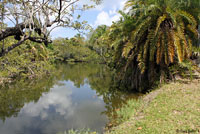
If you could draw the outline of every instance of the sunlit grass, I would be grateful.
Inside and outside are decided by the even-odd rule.
[[[183,83],[178,82],[165,85],[160,89],[154,91],[146,96],[151,96],[157,92],[158,92],[155,98],[152,98],[149,103],[145,105],[146,102],[135,103],[135,101],[131,101],[121,109],[118,113],[120,115],[122,123],[118,126],[112,129],[108,134],[134,134],[138,133],[145,134],[160,134],[165,133],[169,134],[182,133],[192,133],[196,134],[200,133],[200,123],[199,125],[200,119],[200,85],[199,80],[194,80],[191,82],[188,81]],[[136,107],[138,109],[136,113],[135,111]]]

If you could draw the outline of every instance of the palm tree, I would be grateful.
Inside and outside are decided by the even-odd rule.
[[[198,32],[197,30],[200,10],[199,9],[199,4],[200,0],[136,0],[130,0],[126,2],[125,8],[129,10],[129,14],[135,22],[133,20],[132,28],[127,28],[125,22],[132,20],[127,17],[124,18],[124,22],[122,24],[122,31],[126,30],[129,34],[123,34],[124,38],[123,43],[118,44],[118,48],[116,52],[117,57],[118,63],[117,68],[120,68],[121,72],[120,80],[127,88],[136,89],[141,91],[153,85],[158,77],[162,82],[166,77],[170,77],[169,66],[173,64],[177,64],[182,62],[187,59],[189,59],[192,53],[192,48],[193,40],[198,37]]]
[[[106,25],[101,25],[97,27],[93,32],[88,42],[92,49],[96,51],[99,55],[103,56],[103,51],[104,45],[103,47],[102,41],[103,39],[102,38],[105,33],[106,33],[107,27]]]

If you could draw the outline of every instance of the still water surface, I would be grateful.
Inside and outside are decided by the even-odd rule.
[[[49,77],[45,77],[39,80],[19,81],[12,85],[0,89],[0,134],[54,134],[67,131],[70,129],[75,129],[90,128],[91,130],[95,130],[102,134],[104,128],[111,118],[111,114],[115,109],[119,109],[122,103],[136,96],[120,92],[112,88],[113,84],[113,72],[104,65],[80,63],[78,64],[61,64],[57,66],[55,75]]]

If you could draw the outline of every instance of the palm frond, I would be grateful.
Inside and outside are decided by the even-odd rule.
[[[165,32],[164,35],[163,40],[163,44],[164,56],[165,64],[168,65],[169,65],[169,58],[168,47],[168,43],[167,32]]]
[[[157,10],[162,11],[161,7],[155,4],[152,4],[147,7],[147,11],[152,11]]]
[[[149,32],[148,37],[150,41],[150,47],[149,45],[150,53],[150,59],[149,57],[150,61],[151,61],[155,60],[154,59],[156,47],[155,45],[158,39],[158,35],[157,37],[154,33],[155,32],[154,29],[153,29],[149,30]]]
[[[188,43],[190,51],[191,53],[187,56],[191,57],[192,53],[192,40],[190,39],[188,39]]]
[[[133,53],[130,55],[129,56],[125,65],[124,70],[125,72],[129,66],[133,61],[135,57],[137,54],[138,53]]]
[[[175,44],[177,52],[177,54],[179,62],[182,62],[183,61],[183,57],[181,44],[180,39],[177,32],[173,31],[174,44]]]
[[[114,57],[114,60],[117,64],[120,60],[122,55],[124,45],[122,41],[123,40],[118,40],[118,42],[116,43],[118,43]]]
[[[144,61],[145,63],[147,59],[147,55],[149,47],[149,42],[150,40],[147,36],[147,39],[144,45],[144,50],[143,55]]]
[[[167,17],[165,13],[164,15],[160,16],[157,21],[157,27],[156,25],[155,35],[157,35],[159,29],[161,24],[166,18]]]
[[[133,6],[137,4],[136,2],[132,0],[129,0],[125,3],[124,8],[125,9],[126,9]]]
[[[161,63],[161,59],[162,60],[165,53],[165,35],[164,34],[166,33],[162,33],[161,36],[161,46],[160,50],[161,50],[160,55],[160,59],[159,59]],[[163,63],[164,63],[164,62],[163,61]]]
[[[185,57],[189,57],[189,56],[191,53],[189,48],[188,43],[185,36],[185,27],[183,22],[180,22],[178,28],[177,26],[179,36],[183,45],[185,46],[182,48],[184,58]]]
[[[174,41],[173,36],[171,31],[169,31],[168,36],[168,51],[170,62],[173,63],[174,62],[175,50]]]
[[[167,8],[166,11],[167,13],[171,19],[173,23],[174,27],[178,26],[177,25],[177,16],[176,12],[175,12],[169,8]]]
[[[129,40],[125,45],[123,49],[122,56],[126,58],[128,57],[128,55],[133,48],[134,46]]]
[[[193,25],[193,27],[196,27],[197,25],[197,20],[193,17],[195,16],[193,16],[189,13],[185,11],[181,10],[179,10],[178,12],[177,10],[177,14],[180,16],[182,16],[187,19],[187,21]]]
[[[187,24],[187,29],[192,32],[195,36],[197,39],[198,37],[198,31],[195,26],[194,28],[193,26],[189,24],[188,26]]]
[[[152,17],[147,17],[146,20],[145,20],[137,27],[135,31],[132,32],[132,38],[130,38],[134,41],[139,40],[136,38],[140,38],[141,36],[146,30],[151,23],[150,24],[151,18]],[[137,44],[137,42],[133,42],[136,44]]]
[[[157,43],[157,48],[156,61],[157,64],[160,64],[160,61],[161,57],[160,59],[161,55],[161,41],[160,36]]]

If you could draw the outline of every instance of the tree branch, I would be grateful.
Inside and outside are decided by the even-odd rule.
[[[19,46],[29,38],[28,36],[26,37],[24,37],[19,41],[17,43],[10,46],[0,53],[0,57],[2,57],[9,52],[15,48]]]
[[[3,29],[0,33],[0,41],[10,36],[18,35],[22,35],[22,32],[25,27],[25,24],[21,23],[22,24],[17,25],[14,27],[9,27],[4,30]],[[29,27],[28,25],[27,27]]]

